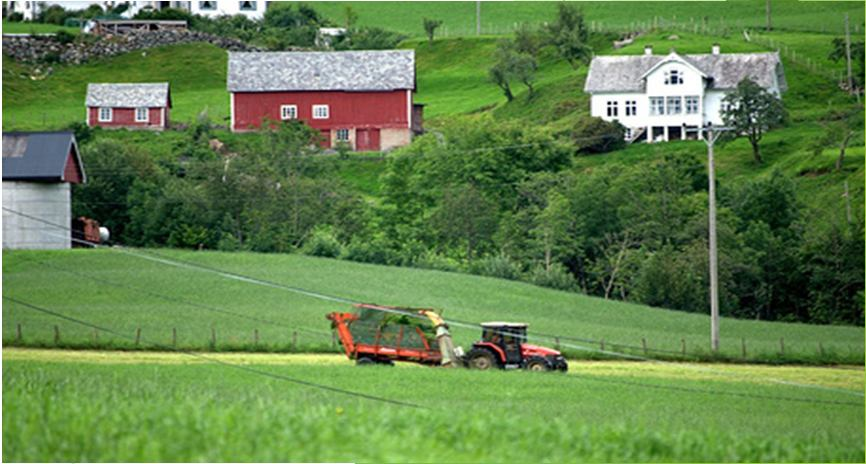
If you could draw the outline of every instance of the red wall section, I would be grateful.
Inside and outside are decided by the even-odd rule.
[[[89,124],[92,126],[111,127],[167,127],[167,124],[162,124],[161,115],[161,108],[155,107],[149,108],[149,122],[135,122],[135,109],[131,108],[113,108],[112,122],[102,122],[98,121],[98,107],[88,107]],[[166,108],[166,123],[168,120],[169,108]]]
[[[64,181],[71,183],[82,183],[82,174],[75,157],[74,152],[70,151],[64,169]]]
[[[298,118],[313,128],[322,129],[350,128],[355,127],[398,128],[409,127],[407,96],[412,93],[404,89],[384,92],[346,92],[334,91],[312,92],[251,92],[234,94],[234,129],[241,130],[260,127],[262,118],[266,117],[276,120],[280,120],[280,105],[297,105]],[[312,119],[312,105],[329,104],[329,119]]]

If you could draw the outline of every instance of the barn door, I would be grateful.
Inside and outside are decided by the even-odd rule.
[[[330,148],[331,146],[331,137],[330,130],[325,129],[320,131],[322,137],[322,141],[321,144],[322,148]]]
[[[356,151],[366,151],[370,150],[370,129],[356,129]]]

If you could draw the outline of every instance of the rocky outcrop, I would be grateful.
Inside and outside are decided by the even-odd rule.
[[[14,60],[33,63],[57,62],[71,64],[78,64],[92,60],[144,49],[169,45],[199,42],[208,43],[230,51],[262,51],[257,47],[251,46],[239,40],[210,34],[198,31],[168,31],[160,31],[131,33],[127,35],[111,37],[83,36],[70,43],[62,43],[51,36],[2,36],[2,52]]]

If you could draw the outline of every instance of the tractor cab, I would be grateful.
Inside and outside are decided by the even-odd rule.
[[[567,362],[559,351],[548,348],[527,343],[527,324],[523,323],[495,322],[482,323],[482,339],[474,344],[472,349],[464,358],[464,364],[471,368],[483,370],[491,368],[500,368],[509,369],[522,368],[530,370],[543,371],[558,370],[567,371]]]

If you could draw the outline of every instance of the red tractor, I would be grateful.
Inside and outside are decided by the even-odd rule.
[[[552,349],[526,343],[527,335],[527,324],[521,323],[490,322],[481,324],[483,329],[482,340],[473,344],[473,348],[464,356],[464,362],[468,367],[481,370],[493,368],[513,369],[520,368],[535,371],[550,371],[557,370],[566,372],[568,368],[567,362],[560,352]]]

